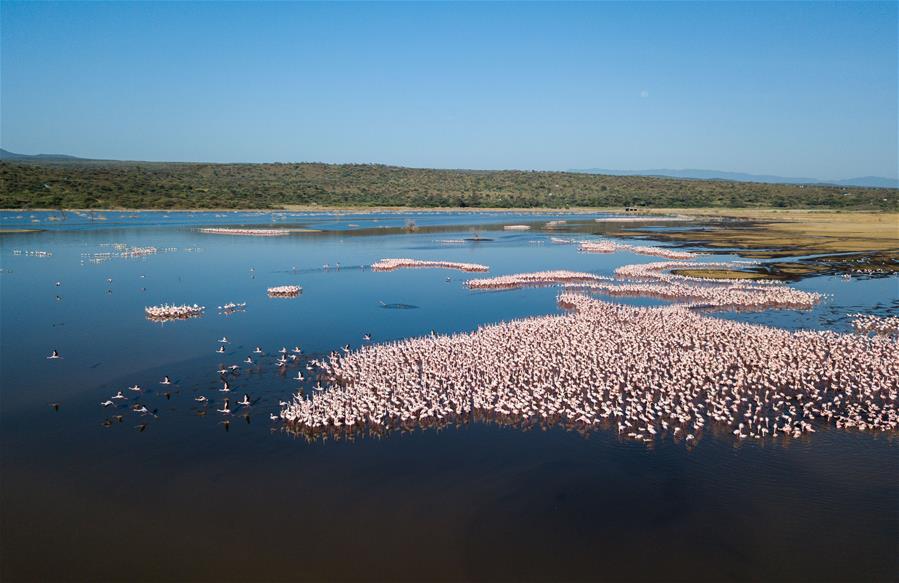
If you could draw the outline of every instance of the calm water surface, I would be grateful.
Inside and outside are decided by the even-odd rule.
[[[296,390],[312,388],[292,380],[298,366],[280,374],[269,356],[234,379],[234,400],[247,391],[256,401],[248,418],[236,413],[227,427],[212,406],[206,415],[193,398],[202,393],[220,402],[218,367],[241,363],[257,344],[269,353],[299,344],[311,357],[361,342],[366,331],[378,342],[436,332],[468,331],[486,323],[560,311],[552,288],[490,293],[469,292],[462,272],[420,269],[377,274],[361,267],[387,256],[487,263],[492,275],[560,268],[609,274],[620,264],[657,260],[632,254],[590,255],[548,241],[550,236],[588,237],[574,232],[504,232],[498,224],[593,221],[591,216],[473,214],[123,213],[84,214],[0,213],[0,228],[42,228],[43,232],[0,235],[0,513],[0,576],[1,580],[717,580],[894,581],[899,568],[899,458],[894,438],[828,430],[785,444],[739,444],[707,435],[692,449],[664,440],[648,448],[601,431],[587,437],[560,429],[523,431],[482,424],[344,441],[306,443],[267,418]],[[848,330],[847,312],[896,313],[898,278],[845,280],[822,276],[795,285],[828,293],[828,300],[814,310],[716,315],[789,328]],[[293,226],[321,230],[276,239],[199,234],[195,226],[229,224]],[[203,304],[208,308],[203,318],[159,324],[144,319],[143,306],[167,302]],[[146,389],[138,398],[158,415],[151,418],[100,407],[98,403],[135,382]],[[112,243],[158,247],[155,256],[94,262]],[[301,284],[304,293],[296,299],[268,299],[267,286]],[[247,310],[224,317],[214,308],[227,302],[247,302]],[[437,242],[476,234],[493,241],[451,245]],[[232,339],[225,355],[214,353],[223,334]],[[165,374],[175,379],[167,399],[159,381]],[[30,250],[51,251],[50,258],[26,255]],[[408,304],[415,309],[385,309],[382,304]],[[59,349],[62,360],[46,360],[51,349]],[[628,303],[653,305],[658,301],[635,298]],[[411,219],[420,230],[402,231]]]

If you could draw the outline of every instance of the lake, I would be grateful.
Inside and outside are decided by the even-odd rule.
[[[347,439],[305,440],[268,418],[299,389],[310,393],[314,380],[293,381],[300,364],[279,368],[271,360],[279,348],[301,346],[306,358],[321,358],[345,345],[358,349],[367,333],[377,343],[417,336],[473,331],[483,324],[561,312],[553,286],[496,292],[470,291],[463,282],[480,274],[431,269],[373,272],[366,266],[392,256],[490,265],[490,276],[564,268],[609,276],[620,265],[659,261],[636,253],[584,254],[549,237],[595,238],[597,215],[478,213],[61,213],[1,212],[0,229],[41,229],[36,232],[0,234],[0,466],[2,580],[27,580],[697,580],[896,580],[899,531],[899,463],[895,435],[827,430],[789,442],[742,442],[707,435],[691,448],[662,438],[649,447],[601,430],[586,435],[558,427],[525,431],[484,422]],[[815,309],[720,313],[713,315],[791,329],[851,331],[848,313],[896,314],[898,277],[812,277],[791,286],[827,295]],[[233,379],[233,399],[249,393],[254,404],[227,417],[217,413],[221,367],[241,363],[258,345],[267,353]],[[164,303],[205,305],[203,317],[162,323],[146,320],[143,308]],[[287,237],[247,237],[201,233],[197,227],[229,225],[299,229]],[[297,298],[268,298],[267,287],[301,285]],[[635,297],[613,300],[636,305],[660,305],[661,300]],[[122,390],[128,401],[105,408],[98,404]],[[124,257],[121,250],[153,246],[151,255]],[[245,309],[225,315],[216,307],[246,301]],[[129,409],[136,401],[155,413],[140,416]],[[529,231],[503,230],[514,223],[532,225]],[[551,231],[540,229],[547,221],[567,221]],[[210,407],[194,400],[201,394],[213,401]],[[55,348],[63,358],[46,359]]]

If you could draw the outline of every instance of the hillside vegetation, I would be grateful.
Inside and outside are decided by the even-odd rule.
[[[536,208],[649,206],[654,207],[758,207],[898,210],[897,189],[855,188],[819,185],[762,184],[634,176],[615,176],[560,172],[441,170],[369,165],[338,165],[311,163],[235,164],[115,162],[42,162],[0,161],[0,208],[278,208],[287,205]]]

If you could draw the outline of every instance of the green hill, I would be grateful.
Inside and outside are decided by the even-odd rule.
[[[769,184],[638,176],[616,176],[563,172],[444,170],[357,164],[341,165],[310,163],[234,164],[82,161],[0,160],[0,208],[279,208],[285,205],[536,208],[649,206],[654,207],[758,207],[899,210],[899,191],[892,189],[815,185]]]

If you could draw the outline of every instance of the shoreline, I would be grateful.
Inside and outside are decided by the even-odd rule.
[[[619,207],[576,207],[572,208],[554,207],[467,207],[345,206],[287,205],[279,208],[185,208],[171,209],[149,208],[47,208],[1,208],[0,212],[20,213],[31,212],[87,212],[102,213],[119,212],[140,213],[151,212],[174,213],[233,213],[252,212],[265,214],[288,212],[351,212],[357,214],[370,214],[382,212],[451,213],[470,213],[493,212],[528,214],[590,214],[602,212],[615,213],[633,217],[677,214],[710,217],[718,216],[744,218],[774,217],[806,214],[815,216],[828,215],[856,215],[899,216],[899,211],[868,209],[794,208],[787,209],[771,207],[662,207],[641,209],[637,211],[626,211]]]
[[[574,227],[574,231],[614,238],[631,237],[682,247],[700,247],[712,254],[729,252],[751,260],[769,260],[765,263],[727,272],[692,270],[690,276],[707,278],[798,280],[808,276],[862,273],[883,275],[899,273],[899,213],[892,211],[865,211],[857,210],[701,207],[691,208],[655,208],[626,213],[621,207],[582,207],[574,209],[502,209],[496,208],[342,207],[296,206],[289,209],[261,211],[257,209],[233,210],[203,210],[113,209],[91,212],[102,213],[220,213],[229,214],[245,212],[259,213],[262,217],[276,213],[333,213],[337,216],[368,215],[391,213],[398,217],[425,214],[494,215],[493,222],[500,225],[505,217],[528,215],[535,222],[548,215],[572,216],[572,223],[589,222],[589,226]],[[646,228],[647,221],[641,222],[639,217],[652,218],[661,216],[687,217],[676,230],[664,231]],[[598,213],[613,213],[635,219],[627,222],[609,222],[595,230],[586,216]],[[7,236],[45,231],[23,224],[21,230],[4,226],[0,235]],[[37,208],[31,210],[10,212],[39,212]]]

